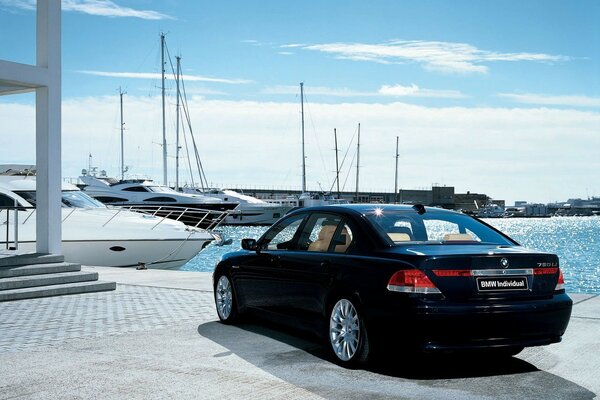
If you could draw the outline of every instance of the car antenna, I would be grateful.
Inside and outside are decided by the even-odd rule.
[[[420,215],[424,214],[426,211],[424,205],[420,204],[414,204],[412,208]]]

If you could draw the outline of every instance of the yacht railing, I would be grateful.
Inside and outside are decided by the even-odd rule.
[[[109,210],[114,211],[101,226],[104,227],[124,212],[133,211],[157,217],[157,223],[149,229],[154,229],[162,223],[168,218],[183,222],[187,225],[197,228],[201,228],[209,231],[218,227],[228,214],[227,212],[182,207],[166,206],[147,206],[106,207]],[[18,250],[19,240],[19,227],[25,224],[36,213],[36,207],[26,206],[0,206],[0,226],[4,225],[7,227],[0,229],[4,232],[3,236],[0,232],[0,246],[4,245],[7,250]],[[62,223],[66,222],[75,213],[91,209],[72,207],[67,213],[63,213]],[[20,214],[20,212],[27,212],[27,215]]]
[[[23,225],[35,211],[35,207],[25,207],[16,205],[14,206],[0,206],[0,217],[5,214],[6,216],[6,220],[3,220],[1,224],[6,225],[5,234],[5,241],[0,241],[0,243],[4,243],[7,250],[18,250],[18,237],[19,215],[19,211],[33,210],[25,219],[22,223]],[[13,238],[11,242],[10,238],[10,230],[11,210],[13,213]]]
[[[182,222],[187,225],[195,228],[199,228],[211,231],[217,228],[225,219],[229,215],[229,211],[222,211],[176,206],[144,205],[128,205],[126,206],[111,206],[111,208],[139,212],[162,218],[155,226],[156,226],[166,219],[170,219]]]

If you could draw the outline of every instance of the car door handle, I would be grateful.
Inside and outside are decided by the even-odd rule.
[[[327,268],[331,265],[330,261],[326,260],[325,260],[321,262],[320,265],[323,268]]]

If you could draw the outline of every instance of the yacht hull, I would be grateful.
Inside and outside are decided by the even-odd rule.
[[[271,225],[285,215],[291,208],[287,206],[281,206],[269,205],[264,207],[255,205],[249,206],[241,203],[238,208],[227,216],[224,221],[224,224],[229,225]]]
[[[129,267],[137,267],[142,266],[152,269],[178,269],[202,250],[211,241],[204,239],[190,239],[185,241],[177,240],[105,240],[101,241],[95,240],[62,240],[62,252],[67,262],[73,262],[90,266]],[[19,242],[19,250],[30,252],[35,252],[35,242]]]

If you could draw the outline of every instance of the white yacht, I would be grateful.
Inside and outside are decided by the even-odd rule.
[[[277,204],[272,204],[263,200],[228,189],[218,190],[220,189],[211,189],[207,191],[202,191],[199,189],[187,188],[182,188],[184,193],[201,193],[212,197],[216,197],[226,202],[232,202],[239,203],[238,207],[226,217],[224,223],[231,225],[271,225],[293,208],[293,206]]]
[[[508,216],[508,214],[504,208],[494,203],[488,202],[488,203],[474,211],[475,215],[480,218],[503,218]]]
[[[193,228],[167,218],[148,215],[117,208],[109,208],[88,196],[73,185],[62,183],[62,251],[66,261],[95,266],[130,267],[141,267],[167,269],[179,268],[197,254],[216,237],[206,230]],[[34,176],[0,176],[0,245],[8,249],[16,249],[26,251],[35,251],[36,220],[36,184]]]
[[[349,204],[350,201],[338,198],[329,193],[312,193],[306,192],[299,195],[291,195],[284,198],[265,200],[272,204],[284,205],[291,208],[308,207],[331,205]]]
[[[158,184],[150,179],[135,179],[117,180],[102,173],[98,175],[89,173],[84,169],[79,179],[83,184],[79,186],[86,194],[107,205],[126,207],[131,210],[149,212],[183,222],[191,226],[210,229],[219,224],[226,215],[238,206],[237,202],[225,201],[220,198],[197,194],[180,193],[166,186]]]

